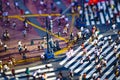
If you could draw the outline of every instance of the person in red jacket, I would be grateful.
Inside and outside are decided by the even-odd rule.
[[[11,72],[14,77],[15,77],[15,69],[11,69]]]

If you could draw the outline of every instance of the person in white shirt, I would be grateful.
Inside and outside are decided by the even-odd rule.
[[[70,48],[66,54],[66,55],[69,59],[72,55],[73,57],[73,49]]]
[[[6,9],[11,9],[10,4],[10,2],[8,0],[6,3]]]
[[[3,67],[4,72],[5,71],[8,71],[10,68],[9,69],[8,65],[5,64]]]
[[[34,73],[33,71],[33,75],[36,79],[37,75],[38,74],[41,72],[41,69],[36,70]]]
[[[1,39],[0,40],[0,47],[3,46],[3,43]]]
[[[117,26],[116,25],[116,24],[114,24],[113,23],[112,28],[114,31]]]
[[[18,46],[22,46],[22,42],[20,41],[18,41]]]
[[[81,58],[80,63],[81,64],[83,64],[83,58]]]
[[[82,33],[84,31],[84,27],[81,27],[80,31],[81,29]]]
[[[15,9],[19,9],[19,5],[17,1],[14,3]]]
[[[78,35],[78,39],[82,38],[82,34],[80,30],[77,34]]]

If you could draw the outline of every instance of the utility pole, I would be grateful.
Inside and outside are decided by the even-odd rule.
[[[48,43],[49,39],[48,30],[48,25],[49,27],[48,22],[48,18],[46,16],[46,34],[47,46],[47,52],[49,52],[49,44]]]
[[[47,48],[45,52],[45,56],[47,60],[48,59],[54,58],[54,53],[50,50],[51,48],[49,42],[50,35],[48,33],[49,30],[48,17],[46,17],[46,36],[47,44]]]

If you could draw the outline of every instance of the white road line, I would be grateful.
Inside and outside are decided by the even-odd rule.
[[[94,73],[96,69],[94,67],[94,69],[90,71],[87,75],[87,79],[88,78]],[[114,53],[114,51],[112,51],[112,52],[108,54],[105,58],[107,61]],[[109,62],[108,60],[107,67],[103,69],[102,68],[102,72],[112,63],[111,59]],[[118,45],[118,50],[120,47],[120,45]],[[98,73],[97,76],[98,78]]]
[[[94,19],[93,13],[90,6],[89,6],[88,10],[89,8],[91,18],[89,19]],[[91,24],[94,25],[96,23],[93,21],[91,21]]]
[[[103,15],[101,11],[100,13],[100,19],[103,25],[104,24],[105,24],[104,16]],[[101,8],[100,3],[100,2],[97,3],[99,9],[100,11],[100,6]]]
[[[73,72],[77,73],[81,70],[81,66],[80,66]],[[107,48],[108,43],[107,41],[103,46],[103,50],[106,46]],[[87,56],[90,52],[90,51],[93,52],[95,50],[91,50],[87,53]],[[83,68],[86,64],[82,64]],[[98,42],[98,44],[99,44],[99,43]],[[93,57],[93,56],[92,55],[92,57]]]
[[[67,68],[75,61],[79,58],[79,55],[80,57],[83,53],[83,51],[79,52],[74,58],[71,59],[73,60],[71,60],[65,64],[66,69]],[[85,49],[87,50],[93,45],[89,44],[91,45],[88,45]]]
[[[113,14],[111,8],[108,8],[109,13],[111,18],[113,18]]]
[[[90,68],[91,70],[92,66],[96,63],[94,61],[82,71],[81,74],[86,73]]]
[[[105,15],[106,21],[110,22],[110,20],[108,14],[109,13],[105,13]],[[106,11],[106,8],[107,10],[105,2],[103,0],[102,5]]]
[[[78,61],[70,67],[71,70],[75,69],[80,63],[80,61]],[[93,52],[95,48],[94,46],[88,53],[89,54]]]
[[[30,70],[33,70],[45,68],[45,64],[43,65],[38,65],[33,67],[29,67]],[[15,70],[15,72],[16,74],[21,72],[25,72],[26,68],[21,69]],[[48,67],[52,67],[52,64],[47,64]],[[10,71],[6,72],[7,75],[12,73],[10,72],[12,71]]]
[[[104,80],[107,75],[111,73],[110,72],[114,69],[111,67],[101,78],[101,80]]]
[[[113,80],[113,79],[115,76],[114,72],[109,78],[108,80]]]
[[[67,58],[63,58],[65,59],[63,60],[58,64],[62,65],[66,63],[66,62],[70,59],[66,57]],[[81,48],[81,46],[79,46],[73,53],[74,56]],[[85,45],[89,42],[89,38],[84,44]],[[100,35],[100,38],[104,36],[102,35]]]
[[[90,25],[88,14],[87,10],[85,10],[85,11],[86,23],[88,25]]]
[[[85,73],[86,72],[91,68],[92,68],[92,66],[96,63],[94,62],[88,66],[86,70],[86,67],[84,71],[83,69],[83,72],[81,74]],[[102,53],[103,55],[104,52],[108,52],[110,50],[109,47]],[[94,56],[91,56],[92,59]],[[110,46],[110,48],[111,48],[111,47]],[[90,66],[90,67],[89,68],[89,66]]]

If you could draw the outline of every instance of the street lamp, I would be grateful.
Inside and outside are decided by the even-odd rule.
[[[50,35],[48,34],[49,28],[48,21],[48,17],[46,17],[46,35],[47,45],[47,49],[45,51],[45,58],[48,59],[54,58],[54,54],[51,49],[52,49],[50,46],[49,41]]]

